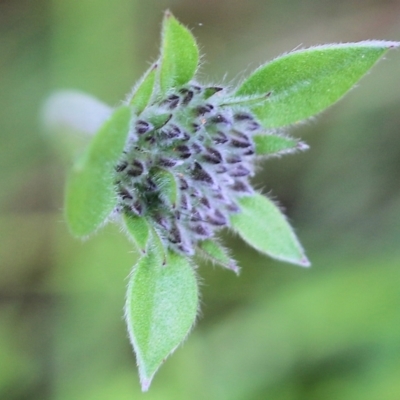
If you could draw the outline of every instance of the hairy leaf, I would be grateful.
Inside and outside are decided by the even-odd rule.
[[[254,135],[253,139],[255,144],[256,154],[259,155],[278,155],[291,153],[300,150],[304,150],[308,149],[308,145],[296,139],[291,137],[278,135],[274,134],[266,134],[262,135]]]
[[[256,104],[253,109],[265,127],[278,127],[295,123],[318,113],[337,101],[349,90],[353,87],[358,80],[385,54],[388,49],[398,46],[398,43],[381,41],[363,41],[365,42],[321,46],[293,52],[278,58],[256,70],[250,77],[246,79],[236,92],[236,96],[257,96],[261,94],[270,93],[268,99],[261,104]]]
[[[199,50],[195,40],[190,31],[177,21],[171,13],[167,11],[164,17],[162,35],[161,60],[160,77],[161,90],[165,92],[174,87],[184,85],[192,79],[197,69],[199,60]]]
[[[259,251],[264,253],[273,258],[284,261],[303,266],[309,266],[310,264],[297,238],[285,217],[273,202],[261,194],[256,194],[251,196],[242,197],[239,202],[241,212],[231,215],[231,222],[232,226],[247,243]]]
[[[74,166],[67,184],[65,204],[66,219],[73,234],[79,237],[88,235],[98,228],[110,214],[117,203],[114,186],[114,167],[122,153],[129,131],[131,112],[129,107],[123,106],[116,110],[100,129],[87,150]]]
[[[187,258],[172,252],[168,252],[166,263],[163,266],[162,259],[155,247],[150,247],[148,252],[142,257],[134,268],[131,276],[127,295],[126,310],[126,317],[130,338],[136,354],[142,388],[143,392],[147,390],[155,373],[168,355],[172,353],[185,338],[195,321],[198,305],[198,292],[196,279],[194,271]]]
[[[140,216],[136,216],[131,214],[129,215],[124,214],[124,219],[125,225],[130,236],[134,242],[141,252],[145,253],[146,251],[150,236],[150,229],[149,225],[147,221],[144,217]]]
[[[237,274],[239,274],[239,268],[236,263],[229,255],[227,251],[214,239],[207,239],[198,243],[198,247],[200,254],[213,263],[218,264],[228,269],[233,270]]]
[[[134,108],[137,114],[139,114],[145,109],[148,104],[150,100],[154,90],[157,68],[157,64],[153,64],[143,77],[134,88],[129,102]]]

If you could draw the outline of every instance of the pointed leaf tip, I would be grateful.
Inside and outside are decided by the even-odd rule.
[[[155,373],[164,361],[177,347],[185,338],[193,325],[196,317],[198,305],[198,290],[194,270],[186,257],[168,251],[165,265],[163,265],[163,255],[159,251],[158,246],[150,245],[147,253],[139,261],[132,272],[128,289],[125,313],[129,334],[137,359],[142,390],[147,391]]]
[[[259,194],[251,196],[247,196],[240,199],[239,204],[242,211],[231,216],[231,222],[232,226],[247,243],[257,250],[268,255],[273,258],[305,267],[310,265],[310,264],[304,253],[303,249],[291,227],[284,216],[276,205],[266,197]]]
[[[162,35],[160,77],[160,84],[161,90],[165,93],[170,89],[177,86],[181,86],[189,82],[194,76],[198,67],[199,57],[199,50],[195,40],[191,32],[185,27],[167,10],[164,15],[162,31]]]
[[[372,67],[388,50],[399,46],[398,42],[374,41],[365,41],[357,43],[331,44],[295,51],[280,57],[260,67],[249,77],[242,84],[236,92],[235,96],[256,96],[271,91],[271,96],[265,102],[252,106],[253,110],[265,127],[270,128],[283,126],[295,123],[310,117],[324,110],[344,96]]]

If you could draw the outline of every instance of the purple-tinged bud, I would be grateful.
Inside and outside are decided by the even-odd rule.
[[[206,207],[206,208],[210,209],[211,207],[211,206],[208,199],[206,197],[202,197],[200,200],[200,203]]]
[[[135,160],[127,170],[127,174],[132,177],[137,177],[143,174],[144,168],[141,162],[137,160]]]
[[[202,146],[195,142],[191,145],[192,150],[197,154],[201,153],[203,149]]]
[[[236,122],[243,121],[253,121],[254,119],[254,118],[251,114],[244,112],[239,112],[234,115],[234,119]]]
[[[183,134],[180,128],[177,126],[173,124],[169,124],[166,128],[162,130],[162,135],[169,139],[180,138],[178,137],[183,136]]]
[[[192,172],[192,175],[193,179],[199,181],[204,182],[209,184],[213,184],[214,183],[212,178],[202,167],[198,162],[195,162],[194,164],[194,168]]]
[[[228,140],[228,138],[226,134],[221,131],[219,131],[214,135],[213,140],[215,144],[223,144],[227,142]]]
[[[177,160],[163,157],[161,157],[158,163],[160,166],[169,168],[173,167],[177,164]]]
[[[236,139],[231,139],[229,144],[233,147],[238,148],[247,148],[253,145],[252,144],[249,140],[248,140],[241,138],[234,138]]]
[[[194,95],[193,91],[190,90],[185,88],[181,88],[179,92],[183,95],[182,104],[183,105],[185,106],[189,104],[192,99]]]
[[[169,96],[160,104],[167,107],[172,110],[173,109],[175,109],[179,103],[180,97],[174,94],[173,94]]]
[[[238,154],[230,154],[230,155],[226,157],[225,161],[229,164],[233,164],[238,163],[242,161],[242,157]]]
[[[238,164],[240,165],[235,166],[235,168],[234,168],[228,172],[229,176],[234,177],[242,177],[247,176],[250,174],[250,170],[249,170],[242,165]]]
[[[230,185],[230,188],[234,191],[242,193],[246,193],[250,194],[254,192],[253,191],[248,184],[241,180],[235,180],[234,184]]]
[[[250,148],[246,149],[243,153],[242,152],[243,156],[250,156],[255,154],[255,152],[254,148]]]
[[[207,215],[206,220],[211,224],[217,226],[223,226],[227,224],[227,221],[224,215],[218,210],[216,210],[214,214],[211,214]]]
[[[221,174],[227,172],[228,168],[224,165],[219,165],[215,167],[214,171],[219,174]]]
[[[208,237],[212,234],[210,232],[204,225],[200,224],[195,224],[197,225],[193,225],[189,226],[189,229],[196,233],[198,235],[204,237]]]
[[[216,114],[216,115],[210,118],[207,122],[215,124],[230,124],[230,122],[224,115],[220,114]]]
[[[218,164],[222,162],[222,155],[216,149],[208,147],[206,150],[207,150],[207,153],[202,156],[204,160],[205,161],[214,164]]]
[[[192,153],[187,145],[180,145],[175,148],[176,150],[179,154],[178,154],[181,159],[185,159],[189,158],[192,154]]]
[[[180,177],[179,180],[180,184],[179,188],[182,190],[187,190],[189,187],[188,183],[184,178]]]
[[[204,104],[206,105],[197,106],[194,110],[197,116],[202,116],[207,113],[211,112],[214,108],[214,106],[210,104]]]
[[[142,120],[138,120],[135,125],[136,131],[139,135],[145,134],[146,133],[152,129],[152,126],[146,121]]]
[[[168,238],[170,242],[175,244],[180,243],[181,243],[181,235],[178,227],[174,224],[171,229],[169,233],[170,233],[169,238]]]

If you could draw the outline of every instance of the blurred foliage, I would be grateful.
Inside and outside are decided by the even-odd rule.
[[[400,54],[392,51],[351,94],[315,121],[292,129],[312,146],[309,152],[266,162],[256,179],[257,186],[279,198],[314,264],[310,271],[270,261],[250,250],[234,237],[226,237],[242,267],[241,277],[205,264],[197,270],[202,282],[202,312],[196,328],[182,347],[163,367],[148,394],[142,395],[122,316],[126,278],[137,256],[115,226],[108,227],[86,243],[72,239],[66,229],[61,210],[66,157],[39,125],[40,106],[51,92],[60,88],[74,88],[89,92],[115,106],[158,53],[158,30],[163,9],[167,8],[192,29],[205,54],[202,76],[216,82],[227,73],[226,81],[236,81],[259,64],[297,46],[368,39],[400,40],[398,0],[336,1],[187,0],[154,1],[114,0],[0,1],[0,153],[0,399],[99,399],[196,399],[297,400],[304,399],[399,400],[400,394],[400,187],[398,183],[400,152],[400,93],[398,85]]]

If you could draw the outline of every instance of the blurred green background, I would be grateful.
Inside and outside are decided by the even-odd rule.
[[[192,334],[159,371],[148,394],[140,393],[135,361],[126,335],[122,312],[127,276],[137,256],[117,226],[109,226],[84,243],[71,237],[62,218],[62,202],[67,156],[40,124],[40,108],[47,96],[57,89],[74,88],[90,93],[115,106],[158,54],[160,21],[167,7],[194,32],[205,56],[199,78],[211,82],[237,82],[261,63],[299,46],[370,39],[400,40],[400,2],[396,0],[299,1],[289,0],[146,0],[0,0],[0,399],[25,399],[95,400],[116,399],[323,400],[399,400],[400,392],[400,52],[393,51],[346,98],[312,122],[290,129],[312,146],[308,152],[267,161],[256,178],[256,186],[280,201],[314,264],[309,270],[271,261],[249,249],[233,236],[225,237],[243,268],[240,277],[209,265],[200,265],[202,313]]]

